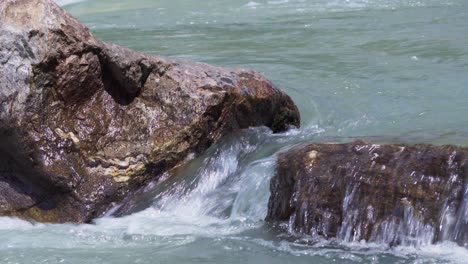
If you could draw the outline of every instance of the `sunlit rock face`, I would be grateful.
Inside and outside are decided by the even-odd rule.
[[[267,221],[289,221],[289,227],[291,232],[334,238],[348,242],[370,241],[384,243],[391,245],[417,245],[428,244],[443,240],[452,240],[465,245],[468,241],[467,230],[468,194],[466,190],[468,171],[468,161],[467,150],[451,146],[411,145],[378,145],[358,141],[347,144],[312,144],[295,148],[279,155],[276,174],[272,179]]]
[[[0,215],[10,215],[39,221],[62,222],[86,222],[100,215],[129,193],[158,178],[163,173],[181,163],[189,155],[200,153],[225,134],[233,130],[255,126],[268,126],[275,132],[286,130],[290,125],[299,126],[299,112],[291,99],[258,73],[249,70],[219,68],[200,63],[177,61],[150,56],[97,40],[86,27],[73,18],[51,0],[5,0],[0,3]]]

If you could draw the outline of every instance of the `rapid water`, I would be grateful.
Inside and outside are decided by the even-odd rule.
[[[449,241],[434,245],[427,244],[432,231],[409,216],[407,228],[419,234],[416,243],[390,248],[384,244],[365,243],[348,238],[343,228],[342,240],[326,241],[312,237],[301,237],[284,231],[288,228],[267,225],[262,220],[266,215],[269,181],[275,168],[277,153],[307,141],[348,141],[357,137],[383,142],[420,142],[468,146],[468,28],[468,0],[224,0],[88,0],[63,0],[58,2],[84,23],[101,39],[148,53],[201,61],[217,65],[253,68],[261,72],[292,96],[302,113],[302,128],[277,135],[271,134],[267,129],[259,128],[233,134],[178,170],[175,177],[158,186],[152,186],[139,198],[132,214],[117,218],[110,215],[88,225],[56,224],[34,224],[11,218],[0,218],[0,263],[467,263],[468,250]],[[443,218],[451,224],[444,231],[448,241],[464,235],[455,232],[457,225],[466,225],[468,211],[454,216],[448,204]],[[399,235],[393,223],[389,223],[389,235]],[[463,202],[468,206],[468,192]]]

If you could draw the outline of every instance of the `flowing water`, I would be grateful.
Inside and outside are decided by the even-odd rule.
[[[291,95],[302,113],[302,128],[276,135],[261,127],[229,135],[202,155],[179,169],[175,177],[158,186],[151,186],[139,199],[132,214],[117,218],[111,214],[88,225],[53,224],[36,224],[9,218],[0,218],[0,263],[467,263],[468,250],[449,241],[430,246],[432,229],[411,218],[411,211],[405,213],[406,228],[416,234],[417,243],[390,248],[384,243],[365,243],[347,238],[345,228],[341,239],[328,241],[286,233],[286,228],[266,224],[261,220],[265,217],[269,192],[269,182],[275,168],[277,153],[307,141],[326,141],[343,142],[358,137],[381,142],[419,142],[468,146],[468,11],[468,1],[462,0],[175,0],[64,0],[58,2],[89,27],[94,34],[104,40],[152,54],[195,60],[222,66],[246,67],[258,70]],[[444,230],[447,240],[458,240],[467,233],[458,232],[468,219],[468,192],[463,202],[466,211],[454,215],[449,204],[442,216],[450,225]],[[399,232],[394,223],[388,223],[389,232],[383,233],[382,242]]]

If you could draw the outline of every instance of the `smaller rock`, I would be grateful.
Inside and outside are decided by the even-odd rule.
[[[348,242],[361,240],[386,243],[390,245],[408,244],[413,245],[427,244],[442,240],[453,240],[463,244],[468,242],[468,226],[466,216],[468,209],[468,193],[465,194],[468,174],[467,166],[468,162],[467,149],[450,146],[412,145],[378,145],[357,141],[349,144],[312,144],[296,148],[279,155],[276,173],[271,182],[270,190],[272,194],[269,201],[267,221],[289,221],[291,230],[303,234],[317,235],[327,238],[337,238]]]

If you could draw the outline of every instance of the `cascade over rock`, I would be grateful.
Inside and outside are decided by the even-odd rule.
[[[267,221],[289,221],[289,231],[338,239],[348,242],[370,241],[395,245],[422,245],[444,240],[455,241],[465,246],[468,241],[468,195],[466,186],[468,182],[468,153],[466,149],[449,146],[415,145],[378,145],[357,141],[352,143],[342,144],[313,144],[297,147],[279,155],[276,173],[271,182],[270,189],[272,194],[269,201]]]
[[[86,28],[51,0],[1,0],[0,5],[0,214],[41,221],[58,222],[86,222],[101,215],[115,203],[182,162],[189,156],[203,151],[225,134],[231,131],[252,126],[269,126],[274,132],[285,131],[290,125],[299,126],[299,112],[291,99],[258,73],[249,70],[220,68],[201,63],[174,60],[151,56],[97,40]]]

